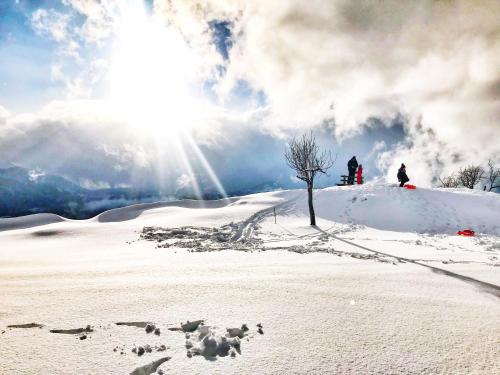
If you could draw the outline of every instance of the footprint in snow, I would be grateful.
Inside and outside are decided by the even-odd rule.
[[[25,324],[20,324],[8,325],[7,328],[42,328],[43,326],[42,324],[34,323],[29,323]]]
[[[89,324],[85,328],[67,329],[56,329],[50,330],[51,333],[64,334],[75,334],[90,333],[94,331]]]
[[[144,322],[136,321],[138,322],[131,321],[133,322],[116,322],[115,324],[119,326],[131,326],[139,328],[146,328],[147,326],[148,325],[153,323],[149,322]]]
[[[160,369],[159,371],[158,367],[165,362],[171,359],[171,357],[164,357],[145,365],[137,368],[129,374],[132,375],[149,375],[154,373],[158,370],[158,373],[162,373],[164,372]]]

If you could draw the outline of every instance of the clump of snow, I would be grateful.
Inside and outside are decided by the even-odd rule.
[[[241,339],[248,337],[249,329],[246,324],[242,324],[241,327],[227,328],[225,331],[213,326],[204,325],[202,320],[190,323],[186,323],[181,330],[185,332],[185,346],[187,350],[187,355],[189,358],[200,355],[208,359],[230,356],[234,358],[237,354],[241,354]],[[259,334],[264,334],[260,322],[257,326]]]
[[[146,345],[135,346],[135,344],[131,350],[131,352],[140,356],[144,355],[146,353],[151,353],[154,351],[158,352],[162,352],[166,350],[167,348],[164,344],[152,346],[149,344],[144,344]],[[115,347],[114,351],[118,351],[118,347]]]
[[[233,329],[227,329],[227,333],[221,333],[214,327],[200,325],[196,331],[186,334],[186,340],[187,356],[191,357],[196,355],[200,355],[208,359],[209,358],[224,357],[230,355],[234,357],[236,353],[241,354],[240,346],[241,344],[239,334],[241,334],[241,339],[245,335],[240,328],[238,332]]]
[[[201,325],[204,323],[204,320],[200,320],[190,321],[189,320],[185,323],[181,323],[179,327],[173,327],[167,328],[171,331],[193,332]]]
[[[237,337],[241,339],[245,336],[247,331],[249,330],[245,323],[243,324],[241,328],[227,328],[227,332],[230,338],[231,337],[232,338]]]
[[[235,237],[240,227],[234,223],[230,223],[219,227],[190,227],[172,228],[150,227],[144,227],[142,232],[140,238],[145,240],[157,242],[157,247],[162,248],[168,248],[172,247],[183,248],[198,252],[225,250],[234,248],[235,241]],[[259,240],[245,243],[246,247],[254,247]]]
[[[118,345],[113,348],[113,352],[119,352],[121,356],[125,354],[125,345],[118,346]]]

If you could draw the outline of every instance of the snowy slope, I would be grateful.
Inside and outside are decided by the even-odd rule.
[[[133,206],[109,211],[91,220],[70,221],[51,215],[37,215],[14,219],[0,219],[0,374],[62,373],[116,374],[145,373],[148,365],[173,374],[348,374],[371,373],[426,374],[493,374],[499,372],[500,306],[500,234],[498,226],[500,195],[464,190],[417,189],[411,192],[388,185],[369,185],[331,188],[314,192],[319,225],[315,229],[308,225],[306,193],[302,190],[265,193],[212,202],[186,201]],[[225,341],[226,328],[239,328],[244,322],[249,329],[232,358],[202,346]],[[200,340],[201,331],[187,335],[175,330],[182,321],[204,319],[210,340]],[[456,237],[455,231],[466,227],[477,230],[476,238]],[[161,329],[161,335],[144,332],[143,322],[151,322]],[[132,349],[150,344],[153,350],[140,356]],[[43,324],[41,328],[8,328],[8,325]],[[219,353],[215,357],[186,354],[193,353]],[[89,324],[93,332],[74,333],[78,327],[84,331]],[[257,324],[262,322],[263,334],[259,334]]]
[[[365,225],[376,229],[406,232],[442,233],[453,234],[462,229],[471,228],[480,233],[500,235],[500,194],[467,189],[432,189],[418,188],[414,190],[409,190],[386,184],[366,184],[359,186],[328,188],[317,192],[315,196],[315,203],[318,217],[336,222]],[[302,213],[307,213],[307,207],[303,201],[300,209]]]
[[[12,218],[0,218],[0,232],[8,230],[20,229],[33,227],[66,221],[63,217],[53,214],[48,214],[42,213],[40,214],[35,214],[31,215]]]
[[[431,189],[419,188],[415,190],[402,189],[394,185],[372,183],[359,186],[333,187],[315,191],[314,198],[316,214],[319,219],[340,223],[362,225],[382,230],[407,232],[455,234],[459,230],[470,228],[480,233],[500,235],[500,194],[467,189]],[[244,197],[207,201],[184,200],[180,201],[138,204],[106,211],[90,221],[105,222],[118,222],[136,219],[144,213],[153,210],[156,215],[161,215],[164,209],[171,207],[207,209],[251,203],[258,204],[264,203],[263,198],[277,203],[281,199],[286,200],[301,194],[299,191],[284,191],[280,192],[256,194]],[[0,231],[32,227],[66,220],[54,214],[37,214],[16,218],[0,219]],[[307,200],[301,199],[295,207],[295,214],[308,216]]]

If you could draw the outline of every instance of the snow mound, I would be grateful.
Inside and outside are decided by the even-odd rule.
[[[30,228],[45,225],[66,221],[68,220],[60,216],[54,214],[44,213],[39,213],[41,214],[36,214],[18,217],[12,218],[0,218],[0,232],[10,230]]]
[[[134,205],[108,210],[98,215],[93,219],[99,222],[120,222],[134,219],[140,216],[145,211],[159,208],[172,207],[190,208],[194,209],[199,208],[222,208],[236,201],[238,198],[227,198],[225,199],[205,201],[201,200],[189,200],[189,199],[177,201],[136,204]]]
[[[436,189],[418,188],[414,190],[403,189],[394,185],[375,183],[343,187],[333,187],[316,191],[314,197],[316,216],[320,219],[347,224],[362,225],[382,230],[407,232],[454,234],[459,230],[472,229],[479,233],[496,235],[500,235],[500,194],[467,189]],[[307,199],[300,199],[296,205],[296,210],[302,215],[308,215]]]

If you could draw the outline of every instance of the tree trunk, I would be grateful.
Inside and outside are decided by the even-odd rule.
[[[310,217],[310,225],[314,226],[316,225],[315,214],[313,204],[313,186],[312,184],[308,184],[308,189],[307,187],[308,193],[308,202]]]

